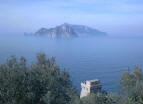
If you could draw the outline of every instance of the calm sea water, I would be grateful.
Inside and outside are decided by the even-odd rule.
[[[46,38],[34,37],[30,36],[14,35],[5,36],[3,35],[1,36],[0,37],[0,63],[4,63],[8,57],[12,55],[16,55],[17,57],[21,56],[25,56],[29,61],[30,62],[35,60],[35,55],[40,52],[44,52],[49,56],[47,57],[55,56],[58,64],[61,68],[65,68],[70,72],[72,79],[74,83],[79,89],[80,91],[80,82],[86,80],[94,79],[96,78],[100,79],[104,89],[108,91],[111,91],[118,92],[118,86],[120,75],[125,71],[127,67],[131,67],[131,70],[137,64],[141,66],[143,65],[143,39],[115,38],[82,38],[63,40],[50,40]]]

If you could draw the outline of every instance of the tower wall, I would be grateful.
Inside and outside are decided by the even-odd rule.
[[[84,97],[91,93],[95,93],[97,90],[101,90],[101,86],[102,88],[100,81],[96,79],[97,80],[88,80],[84,82],[81,82],[81,88],[82,90],[81,91],[80,98]]]

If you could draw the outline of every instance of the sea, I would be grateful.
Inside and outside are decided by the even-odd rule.
[[[99,37],[78,38],[68,39],[49,39],[46,37],[27,36],[21,35],[0,35],[0,62],[1,64],[5,63],[7,59],[11,56],[15,55],[18,59],[20,56],[24,56],[27,59],[29,64],[37,59],[36,58],[36,54],[39,53],[45,53],[49,59],[52,56],[56,57],[56,61],[61,70],[65,68],[70,74],[74,85],[77,87],[79,92],[80,92],[81,88],[80,83],[83,81],[87,80],[98,79],[100,80],[104,90],[113,92],[118,93],[120,88],[119,81],[120,81],[120,77],[129,67],[131,72],[132,71],[136,65],[143,66],[143,38],[137,38],[109,37]]]

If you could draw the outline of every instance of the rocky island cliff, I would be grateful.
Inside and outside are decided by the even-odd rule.
[[[83,37],[96,36],[100,37],[98,36],[102,37],[100,36],[107,36],[107,33],[100,31],[96,29],[91,28],[87,26],[81,25],[74,25],[65,23],[59,26],[55,26],[57,27],[46,29],[48,28],[42,28],[38,30],[38,31],[33,34],[36,36],[46,36],[50,38],[68,38]]]

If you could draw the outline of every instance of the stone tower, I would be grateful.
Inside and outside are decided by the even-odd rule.
[[[89,80],[82,82],[81,81],[81,86],[82,90],[81,91],[80,98],[84,97],[91,93],[95,93],[100,90],[101,90],[102,86],[99,80],[97,79],[93,80]]]

